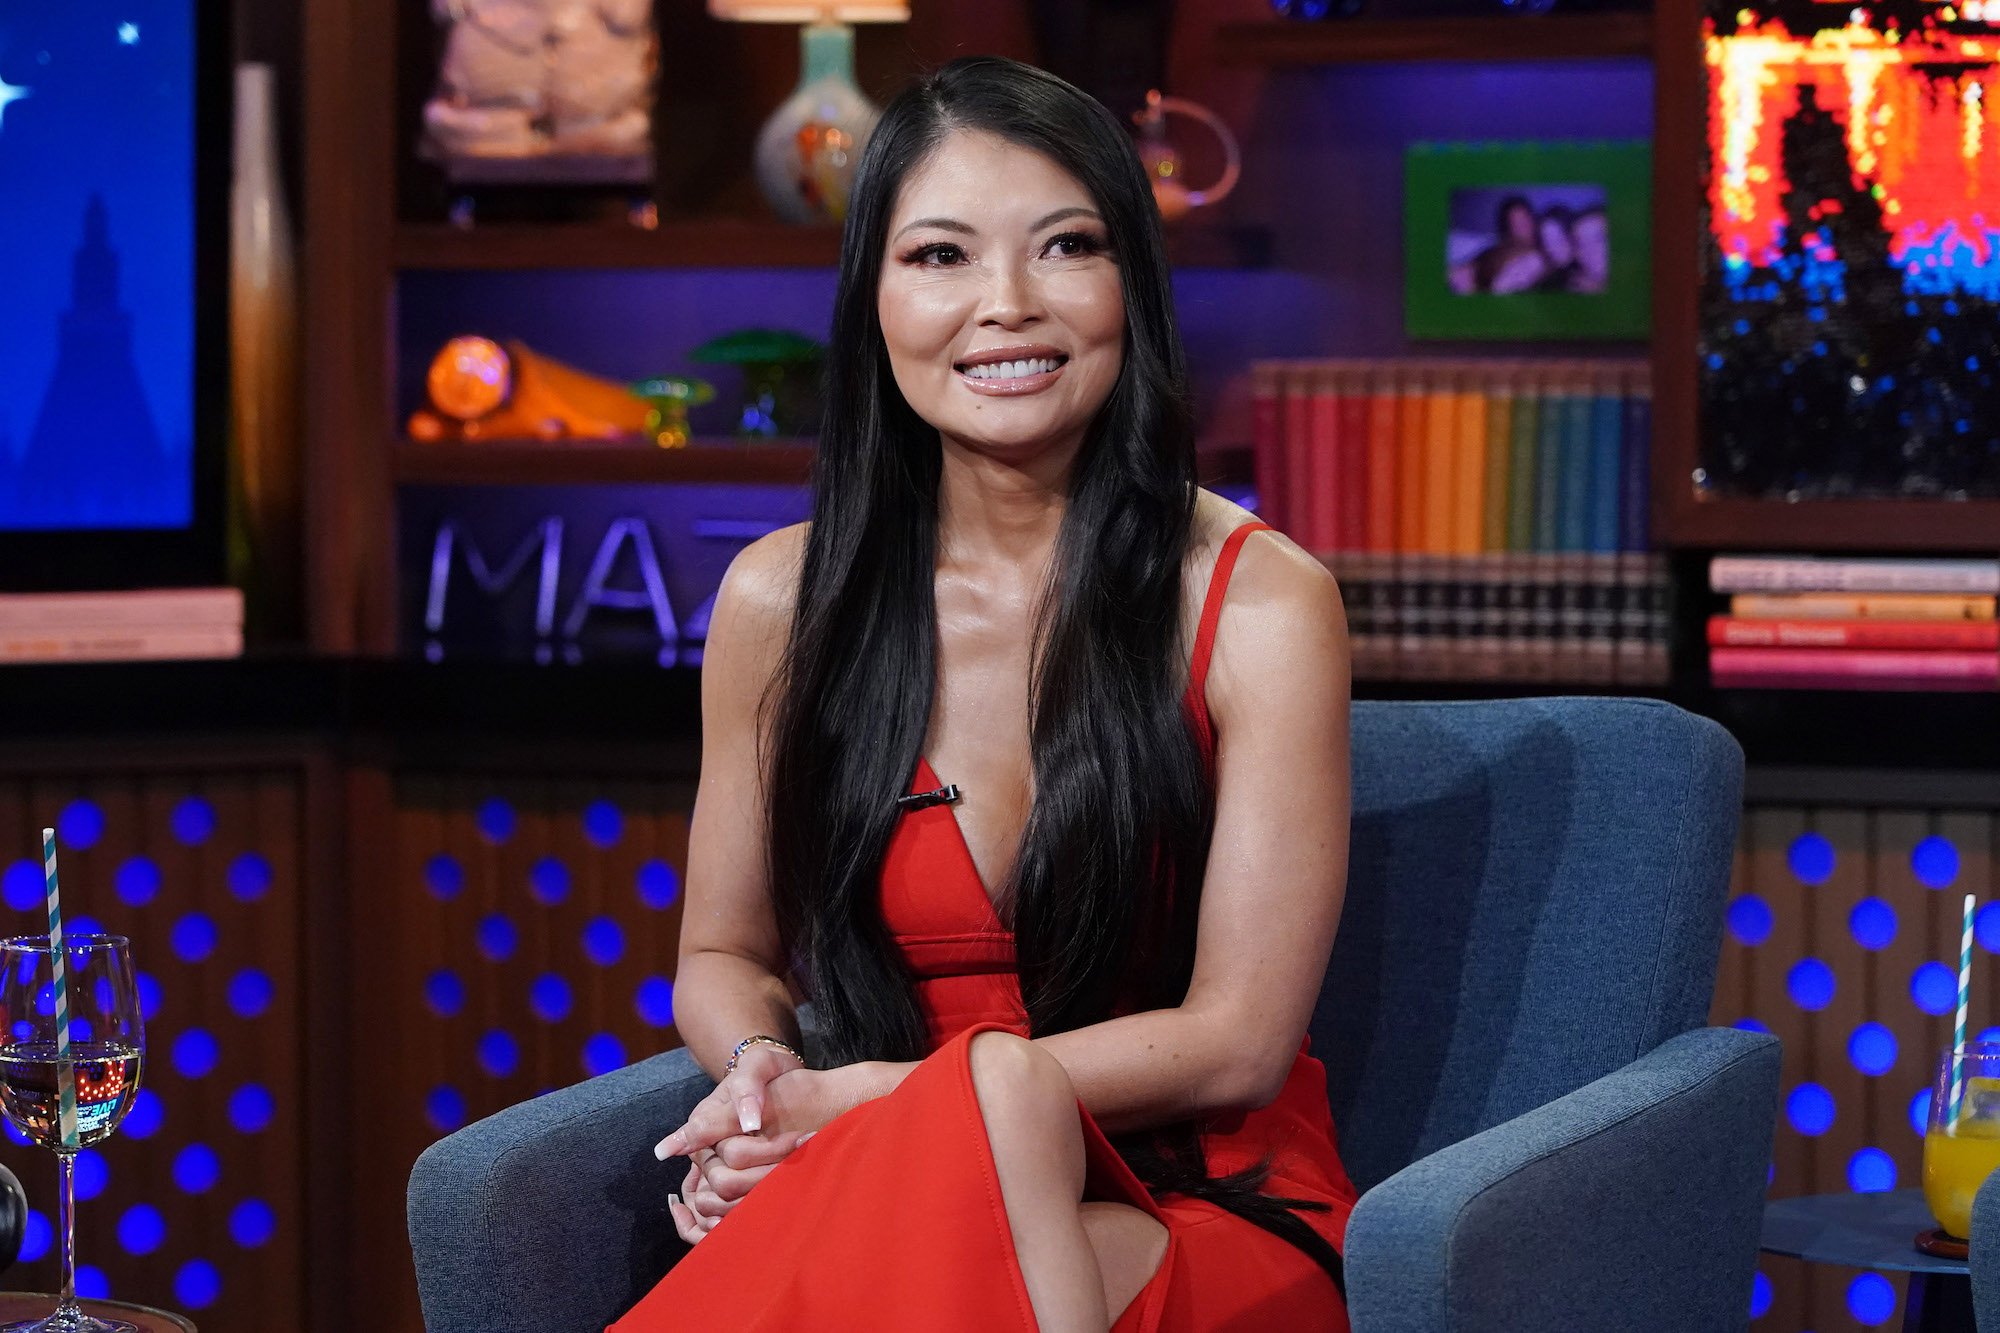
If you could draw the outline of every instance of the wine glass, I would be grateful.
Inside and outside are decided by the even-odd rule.
[[[59,1061],[54,949],[49,936],[23,936],[0,940],[0,1088],[0,1112],[34,1142],[55,1151],[59,1165],[59,1233],[62,1245],[62,1294],[57,1310],[41,1320],[8,1324],[0,1333],[139,1333],[132,1323],[96,1319],[77,1306],[74,1287],[74,1162],[77,1151],[108,1138],[130,1108],[140,1083],[144,1047],[143,1024],[128,940],[115,935],[83,934],[65,937],[63,967],[69,1031],[68,1062]],[[74,1086],[74,1139],[64,1143],[60,1092],[66,1077]]]
[[[1969,1239],[1973,1201],[1985,1179],[2000,1165],[2000,1043],[1970,1042],[1942,1054],[1936,1069],[1923,1156],[1923,1188],[1926,1200],[1946,1236],[1957,1241]]]

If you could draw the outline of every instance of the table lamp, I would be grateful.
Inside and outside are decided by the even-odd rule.
[[[757,140],[755,163],[760,189],[780,218],[803,225],[843,222],[854,172],[862,149],[881,112],[854,84],[852,22],[906,22],[910,16],[907,0],[708,0],[708,13],[716,19],[742,22],[801,23],[801,81],[765,123]]]

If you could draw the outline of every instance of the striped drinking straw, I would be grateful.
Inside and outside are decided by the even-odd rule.
[[[46,827],[42,832],[45,868],[46,898],[53,963],[53,983],[57,1039],[57,1069],[59,1104],[59,1132],[62,1151],[74,1151],[79,1147],[74,1073],[72,1065],[69,1014],[65,970],[66,959],[59,896],[54,830]]]
[[[1965,1044],[1969,1004],[1970,974],[1974,933],[1975,895],[1967,894],[1964,899],[1957,997],[1952,1051],[1950,1084],[1948,1092],[1946,1125],[1954,1132],[1960,1112],[1963,1093],[1962,1050]]]

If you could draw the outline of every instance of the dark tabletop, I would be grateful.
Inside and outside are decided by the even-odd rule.
[[[1919,1188],[1888,1192],[1866,1193],[1843,1192],[1770,1201],[1765,1207],[1761,1241],[1762,1250],[1825,1264],[1890,1271],[1964,1275],[1968,1272],[1966,1261],[1935,1258],[1916,1250],[1913,1241],[1919,1232],[1935,1228],[1936,1222]]]
[[[144,1333],[196,1333],[195,1325],[181,1316],[149,1307],[117,1301],[85,1299],[78,1302],[85,1313],[107,1320],[122,1320],[134,1324]],[[49,1294],[13,1292],[0,1292],[0,1321],[8,1322],[45,1317],[54,1310],[58,1298]]]

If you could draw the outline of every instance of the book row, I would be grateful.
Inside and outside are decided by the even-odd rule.
[[[233,657],[242,654],[244,606],[242,592],[234,587],[149,589],[109,592],[0,594],[0,662],[143,660]]]
[[[1650,373],[1645,363],[1629,361],[1284,360],[1256,362],[1252,366],[1253,455],[1261,514],[1311,551],[1397,551],[1467,555],[1485,552],[1611,552],[1647,550],[1651,421]]]
[[[1719,687],[1899,690],[1989,690],[2000,686],[2000,622],[1995,619],[2000,562],[1974,559],[1852,558],[1722,556],[1710,561],[1710,590],[1728,596],[1728,611],[1708,618],[1710,680]]]
[[[1402,552],[1333,552],[1321,556],[1341,584],[1348,620],[1354,675],[1361,679],[1556,682],[1663,686],[1668,682],[1672,587],[1664,556],[1645,553],[1503,553],[1456,555]]]

